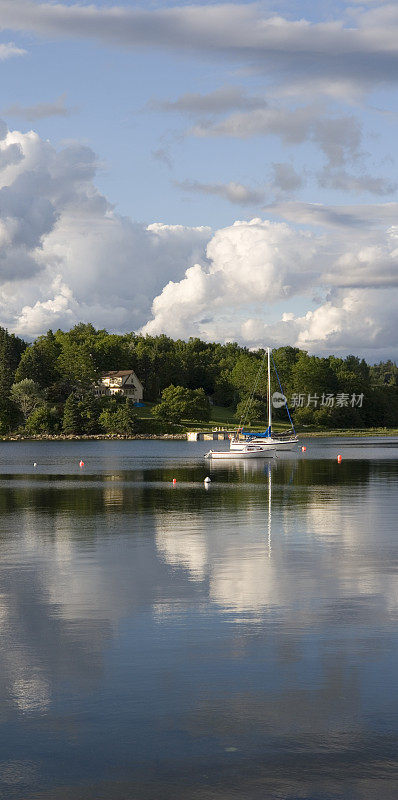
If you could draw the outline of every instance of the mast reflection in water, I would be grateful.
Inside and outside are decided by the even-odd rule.
[[[333,441],[310,442],[307,455],[286,454],[270,462],[205,463],[203,445],[179,442],[84,443],[84,472],[78,468],[82,443],[3,444],[0,459],[0,684],[1,706],[0,797],[6,800],[110,800],[171,798],[350,798],[397,797],[398,692],[398,542],[396,538],[398,450],[393,442],[338,442],[344,460],[338,465]],[[206,490],[202,481],[207,473],[213,480]]]

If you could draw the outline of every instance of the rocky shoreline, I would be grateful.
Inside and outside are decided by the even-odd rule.
[[[90,435],[86,434],[78,435],[71,435],[61,434],[57,435],[43,434],[32,435],[22,434],[9,435],[0,437],[0,440],[4,442],[19,441],[102,441],[125,440],[186,440],[186,433],[178,433],[176,434],[134,434],[130,435],[112,434],[102,434]]]
[[[17,434],[4,436],[0,436],[0,441],[7,442],[32,441],[103,441],[130,440],[187,440],[187,433],[161,434],[139,433],[130,435],[112,434],[98,434],[92,435],[84,434],[80,435],[70,434],[60,434],[56,435],[46,434],[29,435],[25,434]],[[297,434],[303,438],[330,437],[347,437],[398,436],[398,429],[378,428],[371,428],[369,429],[339,429],[324,431],[301,431]]]

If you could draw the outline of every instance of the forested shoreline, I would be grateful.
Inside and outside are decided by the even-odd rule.
[[[235,343],[208,343],[199,339],[175,340],[165,336],[145,337],[134,333],[111,334],[104,330],[96,330],[91,324],[81,323],[68,331],[49,331],[30,344],[0,327],[0,436],[157,435],[179,433],[189,424],[214,422],[214,409],[225,408],[228,418],[247,425],[266,422],[266,370],[258,371],[264,361],[264,350],[252,351]],[[398,427],[398,368],[392,360],[371,365],[353,355],[343,358],[332,355],[324,358],[313,356],[298,348],[286,346],[274,350],[272,354],[280,382],[272,369],[271,392],[279,392],[282,385],[296,427],[335,430],[345,428]],[[145,411],[122,397],[95,397],[93,387],[100,376],[108,371],[133,369],[144,386]],[[272,411],[275,420],[287,419],[284,407]]]

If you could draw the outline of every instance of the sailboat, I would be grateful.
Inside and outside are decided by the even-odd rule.
[[[265,458],[274,456],[275,446],[267,442],[265,446],[261,438],[263,434],[253,434],[253,437],[260,437],[260,442],[255,438],[251,438],[247,441],[234,437],[230,442],[230,449],[226,451],[216,451],[210,450],[204,457],[216,460],[232,460],[244,458]],[[270,403],[268,403],[269,411],[269,428],[270,426]],[[269,360],[268,362],[268,370],[269,368]],[[270,390],[267,391],[269,395]],[[270,380],[268,385],[270,386]]]
[[[217,460],[227,460],[260,458],[273,457],[275,448],[271,447],[264,448],[262,445],[254,444],[251,442],[247,442],[242,441],[237,447],[232,447],[228,450],[216,451],[211,450],[205,454],[205,458]]]
[[[242,428],[237,433],[230,441],[230,450],[234,452],[238,452],[245,446],[249,445],[259,446],[265,451],[269,449],[273,451],[290,450],[295,449],[298,442],[293,423],[288,410],[287,403],[285,402],[287,412],[292,426],[293,434],[287,436],[283,435],[278,437],[272,433],[272,413],[271,390],[271,369],[270,364],[271,352],[269,347],[267,347],[267,394],[268,416],[268,428],[263,432],[259,433],[247,432]]]
[[[275,451],[288,450],[294,449],[298,443],[298,439],[295,433],[294,426],[286,403],[286,409],[292,426],[293,434],[287,436],[283,435],[278,437],[272,434],[272,413],[271,390],[271,371],[270,364],[271,352],[269,346],[267,349],[267,390],[268,424],[267,429],[263,432],[256,433],[250,432],[246,432],[243,428],[239,428],[236,434],[230,441],[230,449],[226,451],[216,451],[210,450],[205,456],[206,458],[220,460],[227,460],[245,458],[257,458],[274,457]]]

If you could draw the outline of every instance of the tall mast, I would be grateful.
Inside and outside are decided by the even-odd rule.
[[[268,361],[268,426],[271,430],[271,384],[270,363],[270,349],[271,348],[267,347]]]

